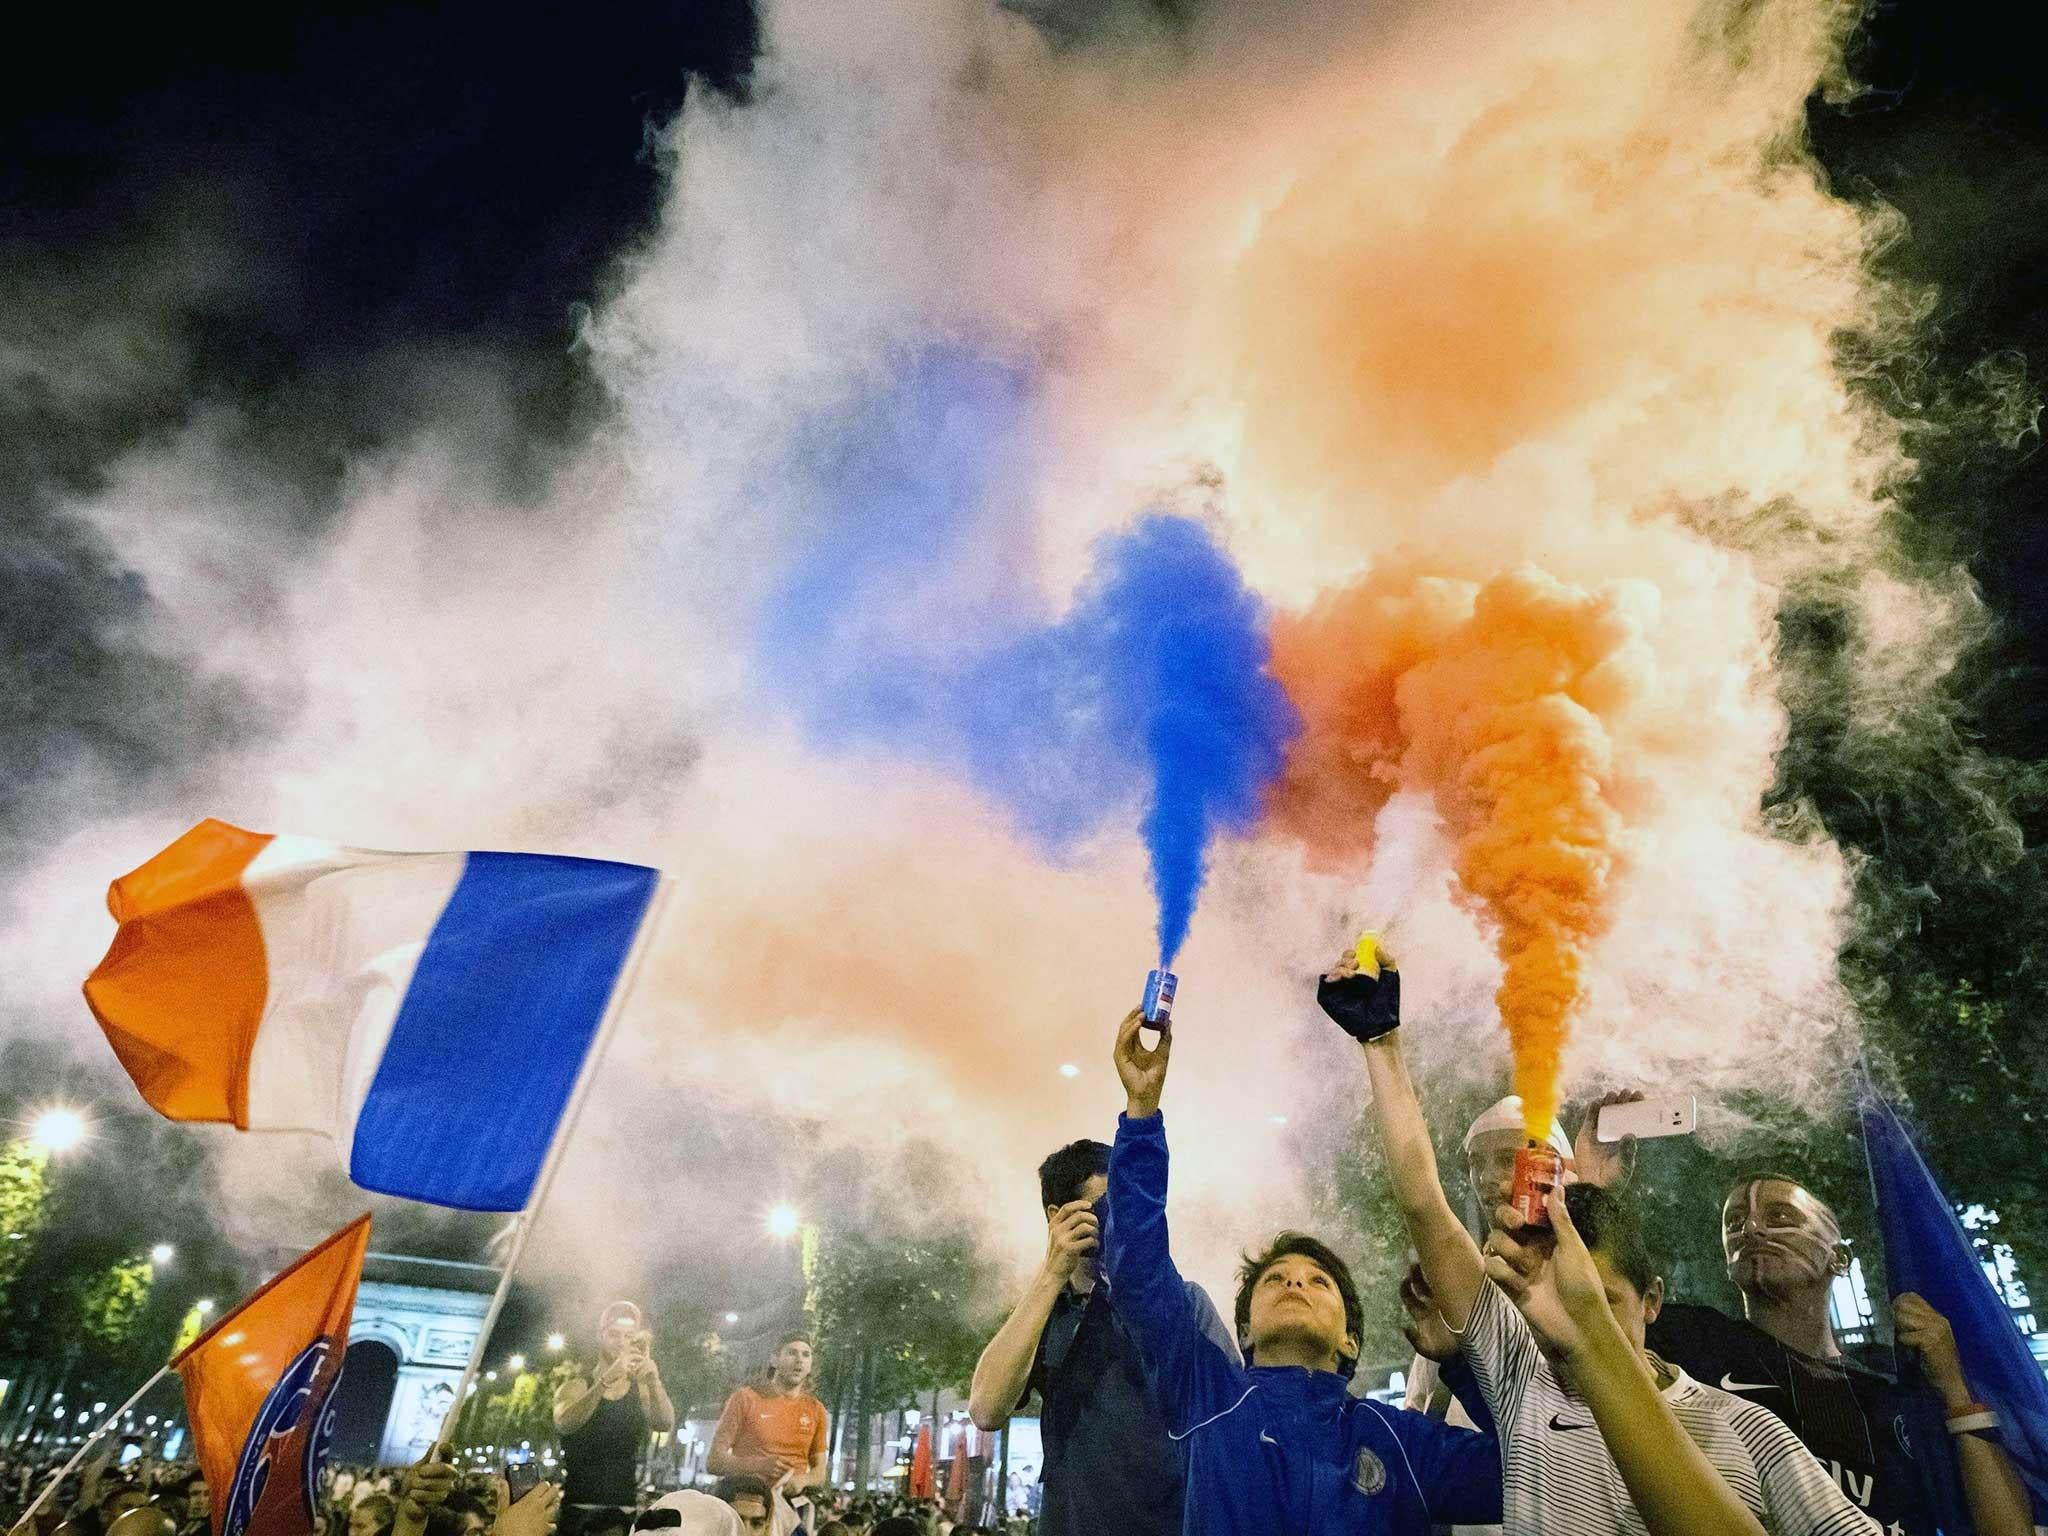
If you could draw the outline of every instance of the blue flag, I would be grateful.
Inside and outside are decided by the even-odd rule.
[[[2034,1496],[2037,1513],[2048,1506],[2048,1384],[2005,1303],[1982,1266],[1973,1243],[1894,1110],[1874,1094],[1861,1106],[1865,1143],[1872,1176],[1891,1297],[1915,1292],[1948,1319],[1973,1394],[1999,1416],[1999,1439]],[[1947,1464],[1928,1490],[1944,1530],[1974,1530],[1949,1458],[1937,1458]],[[1936,1414],[1931,1432],[1946,1437]]]

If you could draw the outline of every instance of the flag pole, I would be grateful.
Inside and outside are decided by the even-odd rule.
[[[523,1211],[517,1217],[499,1281],[481,1325],[480,1332],[438,1435],[439,1444],[452,1445],[456,1427],[479,1372],[493,1331],[507,1299],[530,1232],[559,1167],[561,1155],[584,1106],[591,1085],[662,918],[671,887],[668,876],[660,876],[648,910],[606,1009]]]
[[[160,1382],[172,1372],[173,1364],[166,1362],[127,1401],[115,1408],[91,1431],[75,1453],[49,1480],[11,1528],[19,1531],[28,1524],[65,1478],[77,1467],[100,1438]]]

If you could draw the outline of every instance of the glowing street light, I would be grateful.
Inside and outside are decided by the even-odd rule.
[[[508,1358],[507,1367],[515,1373],[524,1370],[526,1363],[525,1355],[515,1353]]]
[[[724,1321],[728,1326],[735,1325],[740,1321],[740,1315],[736,1312],[729,1312],[724,1315]]]
[[[169,1264],[175,1256],[175,1247],[168,1243],[157,1243],[150,1251],[149,1257],[152,1263],[159,1266]]]
[[[62,1107],[52,1107],[41,1112],[32,1123],[29,1139],[34,1146],[52,1153],[61,1153],[72,1149],[85,1139],[88,1127],[84,1118],[78,1111]]]
[[[551,1333],[546,1337],[545,1346],[549,1352],[559,1352],[565,1348],[566,1342],[565,1336],[560,1333]]]
[[[769,1213],[767,1219],[767,1231],[773,1238],[786,1239],[795,1236],[800,1226],[800,1216],[794,1208],[786,1204],[778,1204]]]
[[[202,1298],[195,1302],[194,1309],[202,1318],[211,1315],[215,1308],[215,1302],[210,1298]]]

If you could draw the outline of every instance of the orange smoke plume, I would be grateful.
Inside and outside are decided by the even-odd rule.
[[[1546,1137],[1556,1113],[1561,1052],[1582,985],[1588,949],[1607,923],[1609,890],[1625,855],[1627,787],[1619,773],[1616,741],[1655,664],[1642,635],[1655,614],[1656,593],[1642,583],[1612,582],[1587,591],[1524,564],[1482,583],[1384,569],[1276,623],[1272,666],[1304,716],[1305,727],[1271,807],[1276,823],[1325,861],[1345,861],[1369,851],[1377,812],[1398,789],[1429,792],[1455,840],[1454,867],[1462,893],[1486,919],[1504,967],[1497,999],[1531,1138]]]

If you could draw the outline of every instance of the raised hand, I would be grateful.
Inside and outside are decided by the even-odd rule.
[[[1561,1188],[1552,1188],[1545,1202],[1551,1224],[1549,1231],[1536,1227],[1517,1227],[1514,1209],[1503,1205],[1495,1210],[1495,1226],[1484,1246],[1486,1273],[1523,1315],[1548,1354],[1564,1361],[1582,1352],[1590,1336],[1599,1328],[1619,1329],[1606,1302],[1604,1282],[1570,1216]]]
[[[502,1477],[496,1480],[496,1516],[490,1536],[551,1536],[556,1520],[560,1502],[560,1491],[554,1484],[544,1481],[538,1483],[516,1503],[511,1502],[509,1486]]]
[[[1146,1048],[1141,1041],[1140,1030],[1145,1023],[1142,1010],[1133,1008],[1124,1018],[1119,1028],[1113,1055],[1117,1071],[1127,1093],[1127,1113],[1133,1118],[1146,1118],[1157,1111],[1166,1076],[1172,1045],[1172,1032],[1163,1030],[1157,1047]]]
[[[1459,1352],[1459,1339],[1443,1321],[1436,1307],[1435,1299],[1419,1263],[1411,1265],[1398,1290],[1405,1314],[1400,1330],[1419,1356],[1438,1362],[1449,1360]]]
[[[405,1523],[424,1526],[429,1510],[444,1504],[459,1483],[458,1469],[445,1459],[447,1447],[437,1445],[425,1459],[406,1470],[402,1477],[398,1493],[400,1520]]]
[[[1379,950],[1377,976],[1359,970],[1355,949],[1347,950],[1318,982],[1317,999],[1324,1012],[1348,1035],[1363,1044],[1390,1034],[1400,1026],[1400,978],[1395,960],[1382,941]]]
[[[1643,1102],[1645,1096],[1639,1089],[1606,1093],[1588,1106],[1573,1143],[1574,1170],[1582,1182],[1612,1188],[1625,1184],[1633,1174],[1637,1149],[1636,1139],[1630,1136],[1614,1142],[1603,1142],[1596,1136],[1600,1111],[1612,1105]]]
[[[1918,1355],[1925,1378],[1953,1409],[1969,1405],[1971,1396],[1949,1320],[1916,1292],[1900,1294],[1894,1301],[1895,1345]]]

